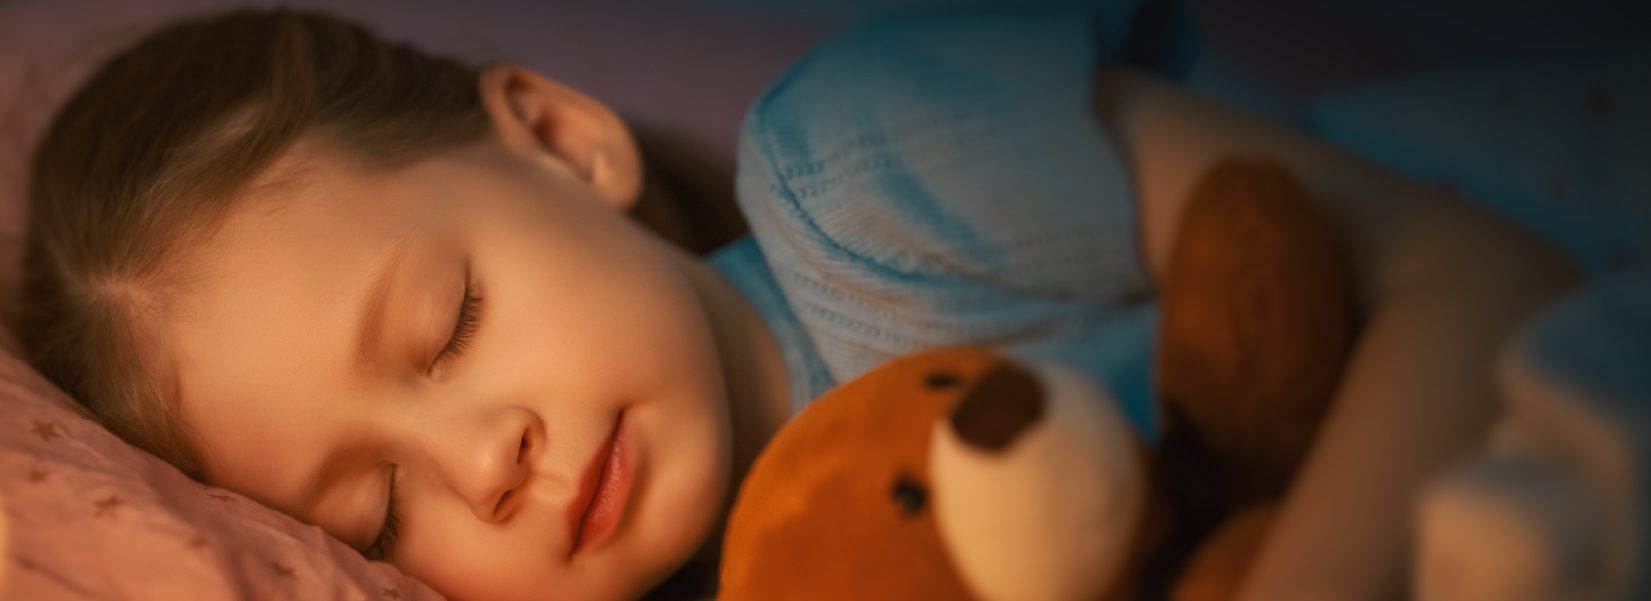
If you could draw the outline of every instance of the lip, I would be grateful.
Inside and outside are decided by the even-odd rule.
[[[621,413],[609,437],[598,449],[583,471],[578,496],[567,508],[568,531],[574,534],[569,556],[599,546],[613,533],[623,515],[635,474],[634,452],[627,443],[624,415]]]

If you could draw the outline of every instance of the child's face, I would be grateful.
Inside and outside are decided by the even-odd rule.
[[[719,513],[728,486],[729,426],[721,367],[707,318],[686,271],[689,259],[646,234],[567,169],[488,142],[386,173],[354,167],[344,156],[311,141],[301,144],[260,182],[298,173],[299,179],[245,199],[193,261],[186,293],[163,331],[185,420],[206,462],[208,480],[305,520],[360,550],[370,547],[383,528],[393,486],[399,536],[386,554],[388,560],[454,599],[610,599],[638,595],[698,548]]]

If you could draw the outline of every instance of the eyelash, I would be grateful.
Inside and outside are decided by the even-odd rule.
[[[452,336],[447,343],[438,353],[431,366],[432,370],[443,363],[459,357],[467,349],[478,327],[478,314],[482,298],[475,293],[473,286],[467,283]]]
[[[390,477],[388,501],[383,526],[372,544],[362,554],[369,559],[382,561],[393,547],[399,535],[399,517],[397,511],[397,502],[396,471],[392,466]]]

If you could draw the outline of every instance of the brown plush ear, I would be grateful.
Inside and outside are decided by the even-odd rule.
[[[1272,162],[1231,158],[1218,163],[1199,182],[1181,220],[1162,297],[1162,326],[1158,352],[1158,384],[1164,405],[1183,418],[1168,428],[1187,428],[1213,456],[1231,508],[1281,495],[1308,450],[1332,398],[1354,339],[1356,325],[1350,274],[1333,230],[1288,171]]]

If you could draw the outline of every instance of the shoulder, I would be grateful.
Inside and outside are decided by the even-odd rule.
[[[741,140],[784,165],[800,161],[817,162],[834,157],[819,150],[851,151],[854,142],[867,143],[866,134],[895,135],[959,113],[1003,103],[1049,96],[1050,88],[1082,87],[1096,60],[1089,11],[1072,7],[994,7],[961,10],[903,11],[868,20],[822,42],[773,81],[748,109]]]
[[[1197,53],[1198,41],[1183,22],[1191,22],[1177,0],[1112,0],[1088,5],[1057,4],[999,5],[894,11],[863,21],[821,42],[779,76],[754,101],[747,114],[744,135],[754,141],[778,144],[798,136],[817,137],[847,124],[859,125],[913,116],[934,117],[948,109],[957,110],[1041,99],[1085,102],[1098,65],[1119,60],[1158,70],[1183,71]]]
[[[1047,255],[1087,253],[1133,261],[1133,203],[1126,166],[1093,111],[1093,75],[1108,49],[1097,34],[1096,12],[1076,6],[1012,6],[899,13],[868,21],[820,44],[763,92],[748,111],[740,143],[738,189],[741,206],[771,261],[801,260],[837,266],[852,265],[905,275],[963,272],[1007,277],[1018,285],[1074,285],[1073,261]]]
[[[995,345],[1084,367],[1119,390],[1145,391],[1145,386],[1123,381],[1142,373],[1150,347],[1150,282],[1140,257],[1134,199],[1127,163],[1093,109],[1095,70],[1109,51],[1089,10],[1055,7],[1012,7],[905,13],[868,22],[822,44],[778,79],[750,108],[739,145],[738,200],[775,281],[837,381],[845,381],[894,356],[927,348],[963,345]],[[1150,402],[1132,404],[1147,416]]]

